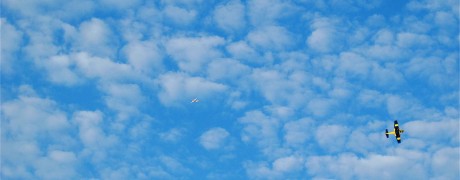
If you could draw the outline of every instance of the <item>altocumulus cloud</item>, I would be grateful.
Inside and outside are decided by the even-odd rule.
[[[242,1],[167,0],[154,2],[143,0],[126,1],[118,0],[20,1],[4,0],[1,5],[1,179],[308,179],[459,179],[459,53],[458,2],[453,0],[437,1],[420,0],[400,1],[296,1],[264,0]],[[384,129],[391,128],[395,118],[405,130],[401,145],[383,135]],[[200,103],[189,103],[196,96]]]

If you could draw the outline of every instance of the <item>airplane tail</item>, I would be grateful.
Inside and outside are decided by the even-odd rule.
[[[385,134],[387,138],[389,138],[388,131],[388,129],[386,129]]]

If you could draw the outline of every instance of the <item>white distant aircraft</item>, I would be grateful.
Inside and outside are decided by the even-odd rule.
[[[200,101],[196,98],[192,100],[191,103],[195,103]]]

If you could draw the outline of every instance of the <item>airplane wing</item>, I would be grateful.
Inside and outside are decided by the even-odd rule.
[[[400,131],[398,122],[397,121],[396,119],[394,122],[394,128],[396,139],[398,143],[401,143]]]

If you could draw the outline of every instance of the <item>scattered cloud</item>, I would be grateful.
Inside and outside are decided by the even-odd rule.
[[[229,132],[222,128],[218,127],[214,128],[212,128],[202,134],[199,139],[200,143],[205,149],[210,150],[215,150],[224,147],[228,137],[230,135]]]
[[[190,99],[194,97],[206,98],[214,96],[225,91],[227,87],[225,85],[206,80],[206,79],[198,77],[190,77],[185,74],[181,73],[172,73],[170,74],[166,74],[159,77],[158,82],[161,90],[158,95],[158,97],[163,104],[167,106],[178,105],[182,102],[189,102]]]
[[[220,28],[229,33],[238,32],[244,29],[246,25],[245,6],[246,5],[242,4],[239,0],[235,0],[219,6],[215,8],[214,15],[214,20],[218,26]]]
[[[421,179],[459,179],[458,80],[459,72],[458,1],[412,1],[395,3],[380,0],[368,1],[305,0],[297,1],[262,0],[244,1],[163,0],[156,2],[110,0],[24,1],[3,0],[2,4],[1,33],[1,165],[1,177],[8,179],[201,179],[205,178],[242,179],[388,179],[402,177]],[[383,135],[384,129],[391,128],[393,119],[397,119],[405,130],[401,145]],[[201,99],[200,103],[189,104],[194,97]]]
[[[184,37],[172,38],[166,44],[166,50],[169,55],[176,61],[180,69],[184,71],[193,73],[197,73],[203,70],[211,60],[218,58],[222,55],[222,52],[217,48],[225,43],[223,38],[215,36],[209,36],[207,37],[188,38]]]

